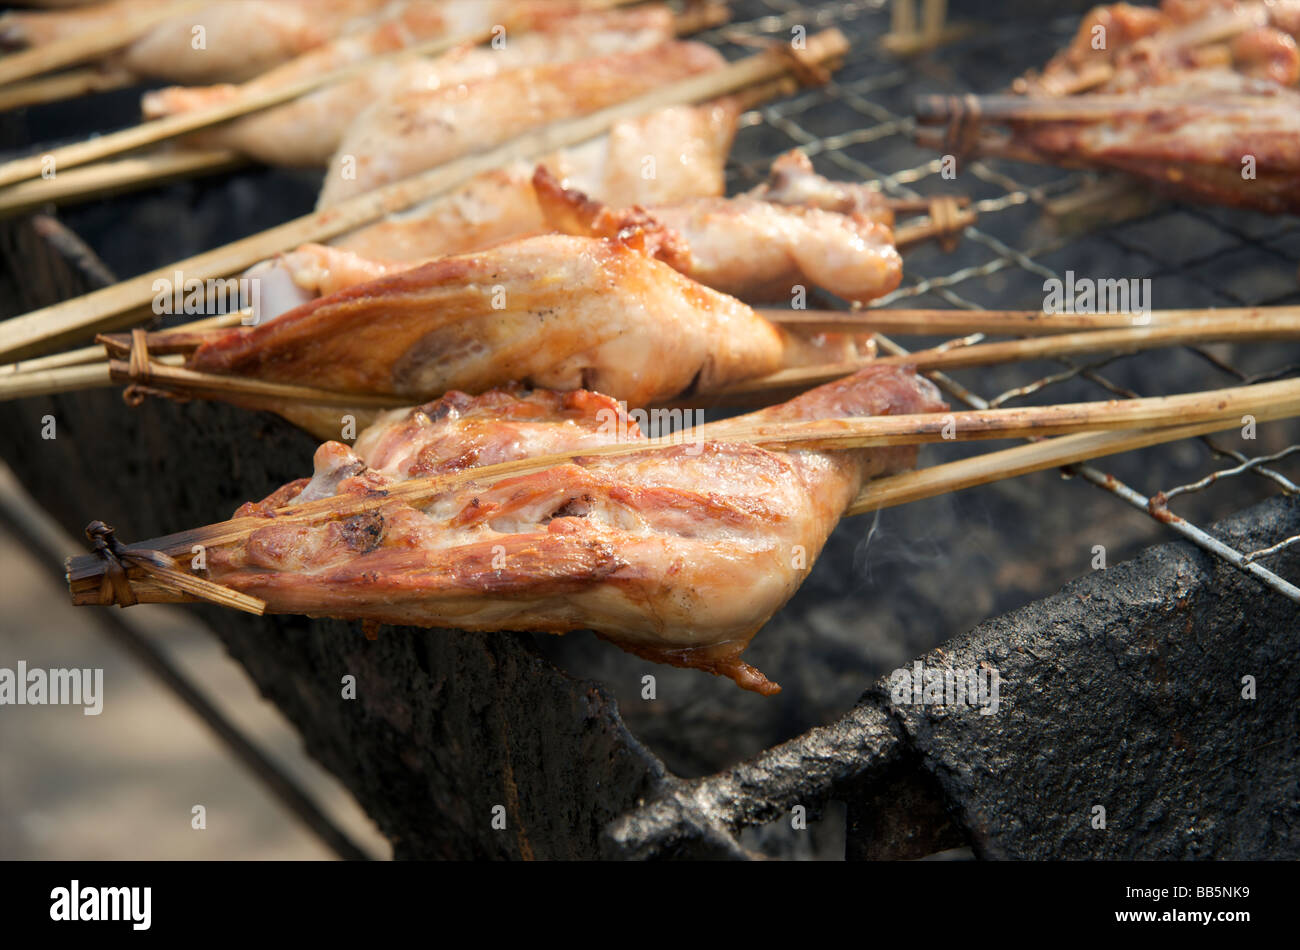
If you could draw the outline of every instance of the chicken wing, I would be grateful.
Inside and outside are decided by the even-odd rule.
[[[619,206],[638,204],[654,205],[722,194],[725,186],[724,166],[735,132],[739,109],[734,100],[726,99],[696,107],[675,106],[616,124],[607,135],[541,160],[557,178]],[[391,261],[419,261],[480,250],[504,241],[540,233],[548,229],[533,187],[534,164],[520,162],[483,174],[449,194],[338,238],[332,244],[371,259]]]
[[[713,48],[699,43],[673,42],[640,52],[518,70],[452,88],[410,92],[371,106],[350,126],[331,163],[318,205],[324,209],[352,196],[436,166],[460,156],[491,148],[534,128],[593,111],[641,95],[661,85],[721,67],[725,61]]]
[[[439,202],[443,229],[429,232],[433,248],[495,243],[485,239],[493,230],[475,229],[474,222],[496,227],[496,236],[504,237],[507,224],[525,228],[532,207],[551,229],[574,235],[615,238],[639,229],[651,254],[702,284],[735,296],[761,300],[786,299],[794,286],[809,282],[853,300],[868,300],[894,290],[901,280],[901,259],[892,242],[893,213],[877,191],[867,186],[830,181],[815,174],[806,156],[796,151],[776,160],[771,181],[746,195],[730,199],[706,198],[615,213],[574,190],[566,190],[544,164],[539,166],[519,197],[523,207],[489,198],[513,195],[514,170],[492,173],[459,192],[454,202]],[[268,320],[315,299],[412,267],[403,254],[390,254],[400,234],[411,235],[391,221],[367,230],[375,240],[361,241],[385,256],[373,258],[338,247],[308,244],[251,269],[248,276],[260,279],[263,290],[257,312],[259,320]],[[480,213],[456,218],[467,206]],[[425,213],[419,221],[430,224],[436,216]],[[410,240],[400,246],[409,252]]]
[[[327,166],[351,122],[370,105],[416,91],[447,89],[516,69],[648,49],[674,38],[674,15],[661,3],[635,9],[583,13],[581,5],[544,0],[462,1],[433,7],[407,5],[369,30],[335,40],[242,86],[174,87],[145,94],[142,102],[145,116],[153,118],[211,106],[240,95],[267,92],[375,55],[393,52],[437,37],[482,32],[499,23],[530,31],[509,35],[501,47],[465,47],[433,59],[420,57],[378,63],[352,77],[281,105],[193,135],[184,140],[191,147],[235,150],[267,164],[302,167]]]
[[[865,302],[894,290],[902,280],[902,260],[893,242],[893,215],[878,191],[863,185],[831,182],[816,174],[806,156],[795,150],[775,162],[772,181],[755,192],[731,198],[705,198],[647,208],[638,206],[618,212],[573,189],[567,189],[542,165],[533,177],[537,196],[550,227],[567,234],[614,237],[635,229],[643,231],[652,253],[682,273],[714,289],[749,300],[788,300],[795,289],[811,284],[850,300]]]
[[[594,388],[639,406],[698,390],[711,391],[791,366],[869,358],[874,353],[869,337],[828,335],[806,338],[779,329],[738,301],[697,284],[647,254],[635,239],[616,241],[547,235],[503,245],[477,254],[445,258],[322,297],[259,326],[218,331],[194,352],[189,365],[196,370],[314,386],[338,392],[428,398],[456,389],[479,393],[512,382],[557,389]]]
[[[391,500],[353,515],[307,525],[285,522],[297,504],[336,495],[372,498],[408,479],[552,453],[576,451],[642,435],[614,400],[589,392],[495,392],[473,398],[457,392],[417,409],[392,415],[362,434],[354,449],[328,442],[315,453],[315,473],[239,510],[240,517],[265,517],[266,523],[235,543],[208,549],[209,578],[266,601],[268,611],[476,631],[518,630],[557,633],[586,628],[640,657],[729,677],[744,688],[770,696],[780,688],[739,657],[755,634],[798,588],[844,510],[868,479],[914,466],[916,448],[774,453],[748,444],[709,441],[555,467],[490,483],[468,483],[418,501]],[[945,407],[933,385],[904,368],[878,366],[741,420],[772,421],[942,411]]]

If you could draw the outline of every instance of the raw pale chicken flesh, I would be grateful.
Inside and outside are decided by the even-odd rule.
[[[395,414],[363,433],[354,449],[328,442],[315,453],[315,477],[288,484],[260,504],[245,505],[237,516],[266,517],[266,524],[237,543],[208,550],[209,578],[266,601],[268,611],[474,631],[535,631],[557,633],[586,628],[640,657],[726,676],[745,688],[770,695],[780,688],[739,657],[755,634],[799,587],[838,520],[867,479],[913,467],[917,450],[907,447],[826,453],[802,451],[779,453],[721,439],[555,467],[498,481],[457,485],[413,503],[397,499],[370,505],[362,512],[308,525],[285,523],[273,511],[338,494],[372,500],[406,480],[643,437],[614,400],[591,392],[495,392],[473,398],[457,392],[417,409]],[[945,407],[933,385],[903,367],[876,367],[737,421],[771,421],[943,411]]]
[[[445,258],[322,297],[262,325],[217,331],[191,356],[191,369],[319,387],[337,392],[427,398],[455,389],[480,392],[514,382],[556,389],[594,388],[637,406],[697,391],[708,392],[792,366],[869,358],[874,353],[868,337],[820,336],[808,339],[775,327],[739,301],[699,285],[648,255],[636,240],[620,241],[544,235],[465,256]]]
[[[725,163],[735,132],[739,109],[732,99],[695,107],[675,106],[615,124],[607,135],[543,159],[542,164],[558,179],[620,207],[637,204],[654,205],[722,194],[725,187]],[[532,184],[534,164],[519,161],[505,168],[485,173],[447,195],[348,234],[330,243],[376,261],[418,261],[481,250],[507,240],[536,234],[548,230]]]
[[[324,209],[348,198],[472,153],[489,149],[549,123],[586,114],[648,92],[669,83],[721,67],[726,62],[714,48],[698,43],[674,42],[638,52],[518,70],[448,89],[409,92],[371,106],[350,126],[331,163],[317,206]]]
[[[755,192],[730,198],[703,198],[649,208],[633,207],[619,212],[563,185],[543,166],[534,177],[535,190],[550,227],[567,234],[613,237],[640,229],[655,256],[708,287],[750,300],[787,300],[800,289],[817,286],[850,300],[865,302],[895,290],[902,279],[902,260],[893,242],[892,215],[879,192],[864,185],[832,182],[816,174],[805,154],[795,151],[776,159],[771,182]]]
[[[345,66],[369,56],[397,51],[440,37],[484,32],[504,19],[509,25],[501,46],[465,46],[436,58],[406,57],[374,64],[359,74],[292,101],[190,136],[184,141],[190,147],[231,149],[271,165],[311,167],[328,165],[351,122],[369,106],[414,91],[445,89],[516,69],[647,49],[673,39],[674,19],[670,9],[657,3],[636,9],[581,13],[581,5],[544,0],[525,3],[473,3],[407,8],[364,33],[342,37],[242,86],[226,85],[205,88],[175,87],[145,94],[142,111],[148,119],[211,106],[241,95],[268,92]]]

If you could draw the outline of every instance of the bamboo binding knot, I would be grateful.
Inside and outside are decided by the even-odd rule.
[[[92,546],[92,552],[105,561],[105,576],[109,583],[101,586],[100,605],[109,606],[115,603],[122,607],[134,606],[138,601],[127,574],[123,559],[130,556],[124,546],[115,537],[113,528],[100,521],[92,521],[84,531]]]
[[[807,49],[799,49],[790,43],[776,40],[773,48],[779,51],[790,63],[792,73],[804,87],[821,87],[830,83],[833,74],[828,68],[808,53]]]
[[[123,392],[123,401],[131,408],[138,408],[150,397],[164,398],[179,402],[190,402],[189,396],[151,385],[154,380],[152,359],[148,347],[148,334],[143,328],[134,328],[131,334],[131,342],[127,360],[126,375],[129,381]]]
[[[963,213],[964,200],[949,195],[932,198],[929,207],[929,215],[935,237],[943,251],[951,253],[959,242],[961,234],[969,221],[969,215]]]
[[[787,60],[791,73],[802,86],[815,87],[827,85],[831,81],[832,72],[806,48],[796,48],[792,42],[780,39],[755,36],[733,30],[724,31],[724,39],[739,46],[751,48],[763,49],[776,54]]]
[[[960,156],[971,155],[977,151],[981,122],[981,106],[978,97],[971,94],[947,97],[945,108],[948,118],[944,139],[944,147],[949,153]]]
[[[101,604],[107,606],[115,603],[124,608],[139,603],[127,572],[128,566],[134,564],[152,575],[159,571],[173,573],[178,570],[177,562],[169,556],[154,550],[130,550],[116,539],[114,529],[101,521],[92,521],[85,530],[87,538],[91,541],[93,553],[105,561],[105,576],[109,583],[101,586]]]
[[[147,336],[143,328],[132,329],[131,346],[128,358],[128,374],[131,382],[123,391],[124,402],[131,408],[138,408],[152,391],[145,383],[150,379],[149,358]]]

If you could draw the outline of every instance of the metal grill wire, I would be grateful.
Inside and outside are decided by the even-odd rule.
[[[913,186],[940,178],[942,157],[910,148],[914,123],[907,111],[912,96],[920,91],[991,92],[1004,87],[1026,67],[1043,63],[1069,36],[1079,21],[1074,17],[1056,18],[1047,30],[1042,22],[979,24],[978,41],[960,41],[914,63],[889,57],[878,42],[889,29],[888,0],[803,3],[792,0],[741,0],[732,4],[733,22],[700,36],[734,58],[751,52],[755,42],[788,42],[798,27],[810,33],[833,27],[843,30],[853,46],[848,59],[829,84],[747,113],[728,168],[732,191],[747,188],[765,178],[772,158],[797,146],[827,172],[855,180],[874,181],[890,196],[920,198]],[[915,301],[924,294],[953,308],[984,309],[974,298],[992,275],[1017,269],[1040,281],[1064,276],[1044,258],[1059,257],[1068,268],[1070,247],[1084,237],[1110,239],[1121,256],[1126,249],[1113,221],[1091,226],[1086,232],[1009,242],[994,235],[1001,218],[1020,210],[1041,218],[1048,202],[1096,181],[1093,175],[993,161],[968,162],[955,180],[934,191],[968,193],[974,177],[981,193],[972,203],[981,218],[963,233],[963,241],[986,249],[986,260],[920,278],[909,265],[902,287],[871,306],[926,306]],[[1224,465],[1200,479],[1147,496],[1092,465],[1074,465],[1065,471],[1106,490],[1292,600],[1300,602],[1300,588],[1267,569],[1263,561],[1300,542],[1300,534],[1250,552],[1238,551],[1185,518],[1170,517],[1163,505],[1171,499],[1245,477],[1265,478],[1276,492],[1294,495],[1300,487],[1273,464],[1300,459],[1300,443],[1266,455],[1248,456],[1206,438],[1210,458]],[[1203,260],[1176,264],[1172,274],[1249,251],[1276,260],[1280,280],[1230,282],[1184,305],[1256,306],[1297,302],[1296,266],[1286,250],[1300,248],[1300,228],[1293,217],[1247,216],[1243,231],[1241,212],[1176,206],[1164,228],[1181,228],[1190,220],[1211,235]],[[947,392],[976,410],[1000,406],[1081,379],[1104,391],[1104,398],[1150,396],[1114,382],[1100,371],[1115,358],[1088,363],[1058,358],[1059,370],[987,398],[942,374],[931,374]],[[1300,364],[1251,373],[1203,347],[1184,347],[1239,385],[1296,375]],[[871,155],[902,153],[914,160],[890,172],[873,165]],[[968,84],[957,75],[964,66],[980,78]],[[1122,359],[1159,358],[1158,351]],[[1025,219],[1023,214],[1009,223],[1014,231]],[[884,347],[907,351],[886,339]]]

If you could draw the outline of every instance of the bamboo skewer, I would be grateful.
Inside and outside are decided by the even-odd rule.
[[[43,371],[106,361],[111,357],[102,343],[22,362],[0,366],[0,382],[7,375]],[[172,336],[236,326],[248,315],[248,311],[239,311],[234,313],[207,318],[155,332],[152,338],[164,340]]]
[[[449,191],[481,173],[521,159],[533,159],[601,135],[616,122],[672,105],[707,101],[751,87],[784,91],[797,67],[788,52],[776,49],[751,56],[709,73],[668,84],[652,92],[590,114],[538,129],[489,151],[470,156],[355,197],[326,210],[315,212],[236,242],[103,289],[0,323],[0,359],[11,361],[41,354],[100,332],[132,325],[135,311],[147,306],[154,297],[154,280],[169,280],[180,270],[188,278],[220,278],[242,270],[277,253],[309,242],[323,242],[374,220]],[[841,58],[848,49],[847,39],[834,28],[807,38],[807,49],[798,55],[815,64]]]
[[[254,402],[268,407],[289,402],[318,406],[330,406],[355,409],[391,409],[412,405],[409,397],[347,393],[291,384],[284,384],[240,377],[198,372],[182,368],[183,357],[178,355],[153,356],[147,375],[133,375],[129,361],[112,360],[104,367],[99,367],[112,382],[135,383],[189,397],[210,398],[236,397],[245,402]],[[0,394],[6,381],[0,377]]]
[[[869,361],[873,365],[883,364],[914,365],[921,371],[948,370],[1098,353],[1129,354],[1153,348],[1214,342],[1247,342],[1300,339],[1300,315],[1289,313],[1246,320],[1232,317],[1155,326],[1139,326],[1061,334],[1030,339],[963,345],[948,345],[897,356],[885,356]],[[770,375],[730,385],[723,391],[699,393],[699,397],[715,397],[715,402],[744,401],[758,394],[807,389],[856,372],[864,366],[860,361],[792,368]]]
[[[1065,466],[1164,443],[1193,438],[1238,427],[1240,419],[1220,418],[1198,423],[1177,426],[1068,435],[985,454],[972,458],[878,479],[866,486],[846,512],[846,517],[903,504],[1031,473]],[[1294,409],[1266,406],[1254,413],[1258,422],[1270,421],[1295,415]]]
[[[60,73],[46,77],[16,83],[0,87],[0,112],[8,111],[55,102],[88,94],[116,90],[136,84],[139,80],[131,72],[120,69],[105,69],[90,67]]]
[[[1300,307],[1226,308],[1158,310],[1143,314],[1064,314],[1030,310],[870,309],[849,311],[760,309],[758,313],[770,322],[806,333],[877,333],[937,336],[948,338],[977,333],[991,335],[1038,336],[1070,334],[1088,330],[1117,329],[1145,326],[1188,325],[1219,321],[1253,320],[1261,316],[1293,316],[1300,321]],[[109,357],[101,344],[0,367],[0,374],[49,369],[105,360]],[[241,321],[242,313],[193,321],[150,335],[151,342],[162,336],[233,326]]]
[[[1086,96],[1030,97],[1011,95],[919,96],[914,103],[917,122],[924,125],[954,122],[1018,122],[1108,121],[1119,117],[1156,115],[1193,106],[1199,110],[1219,112],[1229,117],[1246,110],[1258,113],[1267,104],[1274,104],[1280,116],[1292,116],[1292,107],[1267,95],[1237,95],[1203,99],[1159,99],[1132,94],[1094,94]]]
[[[937,441],[948,426],[957,438],[1010,438],[1028,434],[1087,431],[873,482],[847,513],[854,513],[977,484],[1151,444],[1239,425],[1239,414],[1250,411],[1262,421],[1300,414],[1300,380],[1151,399],[1002,410],[759,424],[722,421],[659,439],[620,442],[579,452],[547,455],[410,480],[369,496],[336,496],[276,510],[275,523],[305,526],[351,516],[396,503],[419,505],[444,492],[472,484],[483,485],[561,465],[666,449],[699,440],[742,441],[778,450],[807,449],[833,450]],[[237,542],[267,523],[264,517],[243,517],[118,549],[119,559],[136,561],[191,554],[194,545],[213,547]],[[105,603],[105,562],[98,554],[69,559],[67,574],[74,604]],[[1137,431],[1095,432],[1098,428],[1175,421],[1179,424]],[[136,596],[150,596],[150,591],[137,589]]]
[[[1287,416],[1300,415],[1300,378],[1174,396],[943,413],[821,420],[794,423],[737,425],[731,419],[694,429],[694,438],[750,442],[772,450],[837,450],[958,441],[1016,439],[1162,427],[1229,419],[1239,424],[1244,413],[1257,416],[1266,410]]]
[[[98,162],[58,174],[54,178],[25,181],[0,189],[0,219],[48,204],[61,205],[154,186],[168,181],[231,170],[247,164],[248,159],[234,151],[181,149],[159,151],[135,157],[108,162]],[[900,227],[895,234],[895,243],[900,249],[931,239],[948,241],[977,220],[977,213],[963,206],[959,199],[937,199],[932,201],[916,202],[916,209],[936,211],[927,219]]]
[[[3,57],[0,61],[0,85],[12,83],[78,63],[84,62],[127,46],[154,27],[167,20],[198,10],[204,4],[198,0],[188,0],[163,5],[159,8],[139,13],[101,29],[90,30],[62,39]]]
[[[92,196],[96,199],[146,186],[153,186],[181,178],[230,170],[247,164],[247,159],[235,152],[220,150],[190,150],[186,149],[159,153],[94,164],[62,172],[49,179],[24,181],[0,190],[0,218],[48,204],[58,205]]]
[[[1250,321],[1262,316],[1281,317],[1300,320],[1300,306],[1153,310],[1148,313],[1110,313],[1088,314],[1053,313],[1031,310],[983,310],[870,308],[851,311],[835,311],[762,309],[758,313],[771,322],[810,333],[854,333],[873,332],[952,337],[976,333],[991,335],[1035,336],[1070,334],[1088,330],[1104,330],[1175,325],[1203,325],[1209,322]]]
[[[307,77],[274,89],[254,93],[243,92],[224,102],[148,121],[141,124],[27,157],[12,160],[0,166],[0,187],[41,176],[51,163],[57,171],[132,151],[296,99],[325,86],[346,79],[372,67],[377,62],[421,55],[436,55],[466,43],[476,44],[490,40],[490,33],[468,36],[445,38],[354,63],[326,73]]]
[[[962,330],[1000,332],[1032,328],[1044,336],[986,344],[947,345],[908,354],[794,368],[735,384],[720,392],[704,392],[670,402],[671,406],[752,402],[756,396],[810,388],[879,364],[915,365],[922,370],[953,369],[1094,353],[1130,353],[1149,348],[1210,342],[1300,339],[1300,307],[1152,311],[1150,326],[1124,326],[1081,332],[1068,332],[1094,315],[1049,315],[1031,311],[901,311],[811,312],[759,311],[764,317],[805,332],[920,332],[934,319],[944,334]],[[399,397],[341,393],[317,388],[177,369],[174,359],[145,376],[131,374],[125,361],[132,347],[130,339],[106,338],[107,347],[95,346],[0,368],[0,400],[44,395],[135,381],[186,397],[216,398],[239,397],[241,404],[269,408],[289,400],[312,405],[386,409],[408,403]],[[238,313],[170,328],[146,337],[150,355],[189,353],[206,330],[238,324],[243,314]],[[114,364],[94,374],[79,364],[114,358]],[[1119,315],[1104,315],[1103,326]]]

